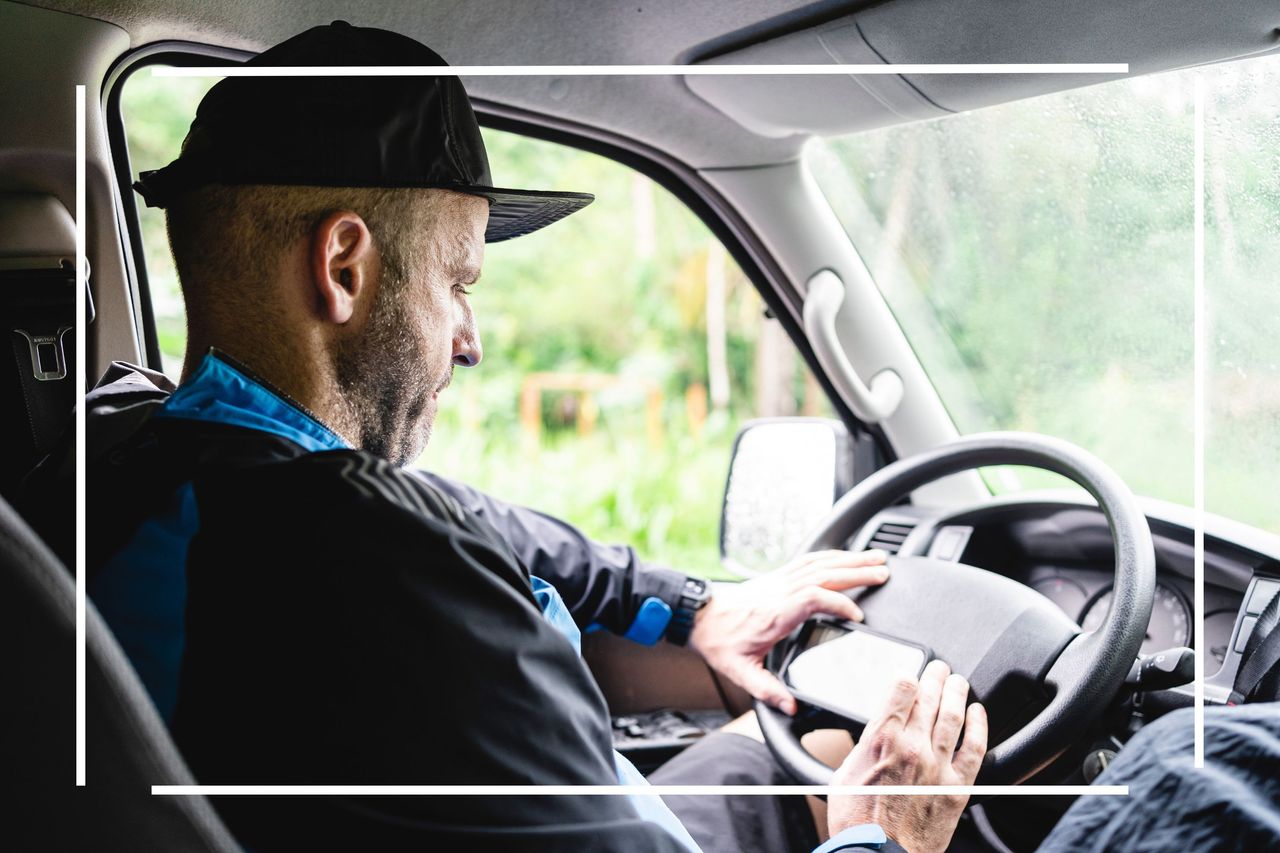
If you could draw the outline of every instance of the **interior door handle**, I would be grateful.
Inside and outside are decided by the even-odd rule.
[[[868,424],[878,423],[892,415],[903,399],[904,387],[901,377],[891,368],[885,368],[874,375],[869,384],[862,381],[844,353],[837,336],[835,321],[845,297],[844,284],[831,270],[821,270],[809,279],[803,307],[803,321],[806,334],[818,360],[833,384],[859,419]]]

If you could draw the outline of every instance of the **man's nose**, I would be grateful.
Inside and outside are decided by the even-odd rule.
[[[452,357],[452,364],[463,367],[475,367],[481,362],[483,355],[482,348],[478,331],[473,321],[461,324],[453,336]]]

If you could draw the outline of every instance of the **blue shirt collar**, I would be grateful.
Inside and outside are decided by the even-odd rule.
[[[215,350],[211,350],[204,358],[194,374],[171,395],[155,417],[227,424],[265,432],[290,440],[309,452],[350,448],[349,444],[296,403],[274,390]]]

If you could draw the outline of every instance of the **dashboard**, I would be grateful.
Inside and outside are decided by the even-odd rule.
[[[1001,497],[967,509],[934,510],[907,505],[890,508],[877,515],[848,543],[851,549],[880,548],[902,555],[923,555],[962,563],[1002,574],[1040,592],[1087,632],[1098,627],[1106,616],[1112,593],[1114,553],[1105,516],[1083,493],[1055,492]],[[1256,615],[1256,602],[1280,589],[1280,537],[1209,515],[1205,521],[1204,594],[1204,639],[1207,700],[1224,700]],[[1152,614],[1140,653],[1146,655],[1181,646],[1196,647],[1194,608],[1194,518],[1186,507],[1139,498],[1151,529],[1157,564],[1157,583]]]
[[[902,556],[925,556],[964,564],[1000,574],[1038,591],[1085,631],[1094,630],[1105,620],[1113,593],[1115,548],[1105,516],[1083,491],[1006,495],[966,508],[937,509],[903,504],[881,511],[846,544],[851,549],[880,548]],[[1156,586],[1151,616],[1140,652],[1143,656],[1182,646],[1204,649],[1205,701],[1224,704],[1232,691],[1253,626],[1271,598],[1280,593],[1280,537],[1217,516],[1204,516],[1203,586],[1203,635],[1199,637],[1194,605],[1197,561],[1194,543],[1196,518],[1188,508],[1138,497],[1151,531],[1156,561]],[[1194,703],[1195,687],[1188,683],[1163,690],[1121,691],[1115,700],[1044,773],[1046,778],[1070,783],[1089,782],[1116,753],[1132,733],[1159,714]],[[1013,847],[1034,847],[1062,813],[1057,803],[1011,805],[996,798],[972,810],[978,831],[994,849],[1010,849],[1004,839],[1023,839]]]
[[[1048,566],[1034,569],[1028,584],[1052,601],[1085,631],[1094,631],[1102,624],[1110,605],[1112,590],[1111,573],[1070,567]],[[1142,654],[1149,655],[1165,649],[1193,645],[1192,584],[1180,578],[1166,577],[1157,581],[1151,620],[1141,650]],[[1212,673],[1225,662],[1227,646],[1242,596],[1229,590],[1206,585],[1205,647],[1208,654],[1206,670]]]

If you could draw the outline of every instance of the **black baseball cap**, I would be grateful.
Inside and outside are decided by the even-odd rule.
[[[460,80],[456,76],[294,77],[229,77],[214,85],[202,100],[178,158],[162,169],[141,173],[134,187],[150,207],[165,208],[184,192],[209,184],[244,185],[248,184],[402,188],[440,188],[483,197],[491,202],[485,242],[497,242],[533,232],[584,207],[595,199],[592,194],[495,188],[478,123]],[[442,57],[412,38],[381,29],[358,27],[340,21],[305,31],[249,60],[246,65],[279,66],[447,66]]]

